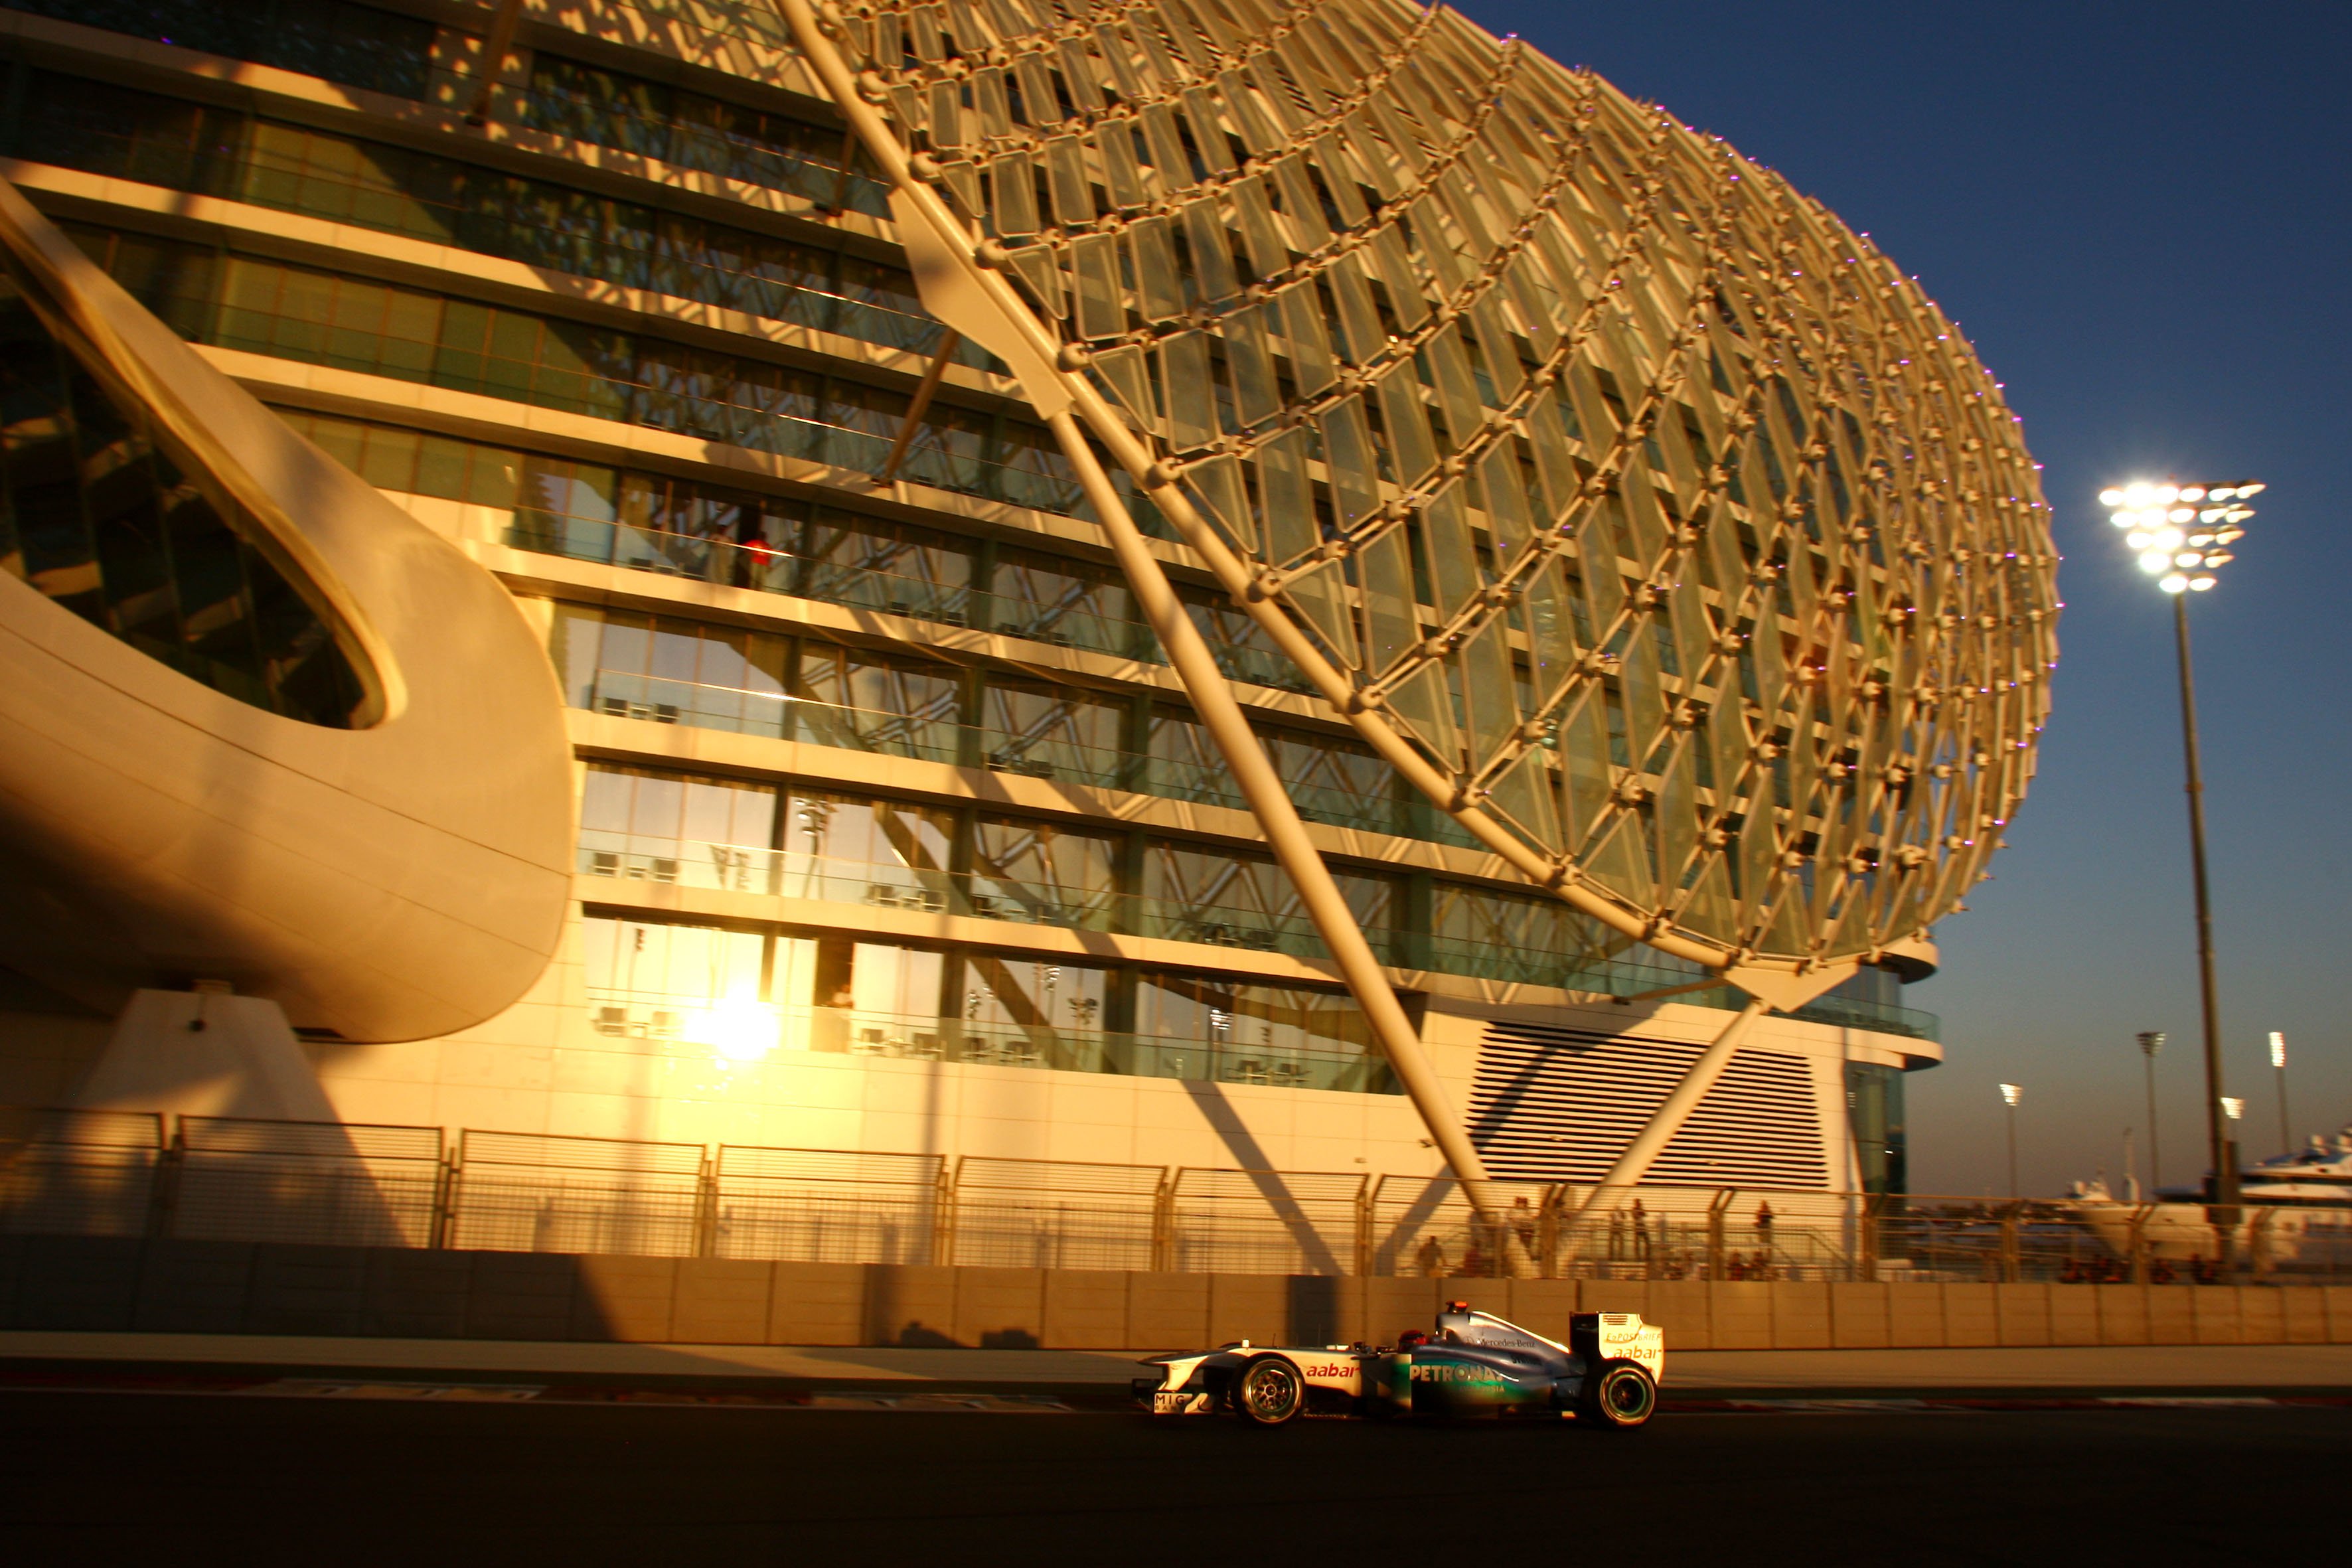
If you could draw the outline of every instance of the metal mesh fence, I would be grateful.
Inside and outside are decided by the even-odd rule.
[[[1205,1272],[1346,1275],[1359,1272],[1367,1176],[1184,1167],[1176,1173],[1171,1191],[1171,1255],[1163,1266],[1182,1271]]]
[[[458,1165],[451,1177],[450,1247],[508,1251],[690,1256],[702,1252],[705,1149],[701,1145],[527,1134],[486,1133],[467,1129],[461,1136]]]
[[[148,1233],[154,1205],[156,1181],[164,1147],[162,1117],[152,1113],[0,1106],[0,1233],[137,1236]]]
[[[444,1175],[442,1132],[438,1128],[297,1122],[182,1116],[178,1124],[179,1164],[168,1233],[181,1237],[421,1247],[433,1245]]]
[[[1514,1251],[1540,1277],[1617,1279],[2322,1283],[2352,1278],[2352,1208],[2244,1206],[2231,1215],[2191,1202],[2120,1203],[2096,1193],[2059,1200],[1999,1200],[1760,1188],[1645,1186],[1605,1191],[1559,1184],[1496,1183],[1501,1217],[1481,1221],[1452,1178],[1156,1166],[730,1146],[466,1131],[450,1160],[439,1129],[183,1116],[168,1143],[163,1117],[152,1114],[0,1106],[0,1233],[41,1233],[791,1260],[1300,1275],[1493,1276],[1509,1269]]]
[[[1586,1278],[1679,1279],[1860,1279],[1866,1202],[1843,1194],[1787,1190],[1644,1187],[1601,1194],[1563,1187],[1555,1200],[1554,1248],[1555,1272]]]
[[[722,1145],[715,1169],[714,1255],[720,1257],[832,1262],[929,1263],[935,1260],[945,1163],[940,1156],[882,1154]]]
[[[1125,1270],[1153,1269],[1160,1253],[1162,1194],[1168,1173],[1160,1167],[966,1157],[955,1168],[950,1261],[959,1264]]]
[[[1458,1182],[1448,1176],[1412,1177],[1391,1175],[1380,1178],[1367,1197],[1367,1268],[1370,1274],[1394,1276],[1490,1276],[1503,1271],[1509,1250],[1509,1241],[1478,1218]],[[1541,1273],[1550,1273],[1549,1225],[1560,1189],[1538,1183],[1493,1183],[1505,1215],[1504,1224]]]

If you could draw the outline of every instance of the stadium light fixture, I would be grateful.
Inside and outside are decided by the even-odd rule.
[[[2114,526],[2126,531],[2125,542],[2164,593],[2176,595],[2210,591],[2218,583],[2217,570],[2235,558],[2229,547],[2243,537],[2242,523],[2253,515],[2253,509],[2238,503],[2267,488],[2258,480],[2220,485],[2154,483],[2143,481],[2105,489],[2098,496]]]

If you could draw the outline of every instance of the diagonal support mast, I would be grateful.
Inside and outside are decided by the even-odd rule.
[[[1133,442],[1118,417],[1060,356],[1060,351],[1000,276],[979,263],[977,244],[938,195],[912,176],[908,154],[856,90],[855,79],[805,0],[778,0],[807,61],[892,184],[892,204],[925,306],[952,330],[1005,360],[1034,408],[1049,421],[1088,497],[1128,579],[1202,719],[1227,761],[1274,852],[1296,888],[1390,1063],[1478,1215],[1502,1238],[1513,1272],[1529,1272],[1525,1250],[1495,1198],[1489,1175],[1386,975],[1212,655],[1105,473],[1072,409],[1107,440]]]
[[[925,414],[929,411],[950,360],[961,342],[961,336],[951,328],[945,330],[939,348],[929,363],[902,419],[899,429],[886,459],[874,479],[877,487],[891,484]]]
[[[1421,1117],[1479,1214],[1517,1254],[1516,1233],[1501,1222],[1482,1160],[1421,1046],[1417,1034],[1271,762],[1210,651],[1112,486],[1074,417],[1066,409],[1049,420],[1105,528],[1116,555],[1205,727],[1209,729],[1268,841],[1306,905],[1318,931]]]
[[[1664,1150],[1727,1068],[1749,1026],[1768,1009],[1763,998],[1753,997],[1732,1017],[1621,1154],[1578,1210],[1579,1215],[1608,1207],[1613,1194],[1641,1184],[1656,1157]]]

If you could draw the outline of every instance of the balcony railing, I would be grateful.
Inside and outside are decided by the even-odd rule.
[[[1010,921],[1016,923],[1105,931],[1312,958],[1329,956],[1305,913],[1151,898],[1109,890],[1041,887],[990,873],[822,857],[794,850],[722,845],[591,830],[583,831],[576,868],[583,875]],[[1364,927],[1378,950],[1402,951],[1402,934],[1378,926]]]
[[[732,1060],[750,1060],[776,1050],[1044,1069],[1118,1076],[1381,1094],[1402,1092],[1386,1061],[1376,1054],[1323,1047],[1297,1041],[1164,1037],[1072,1026],[901,1014],[850,1007],[750,1004],[590,987],[591,1026],[607,1037],[707,1046]],[[1238,1016],[1227,1029],[1254,1021]]]
[[[1130,935],[1312,959],[1328,959],[1328,952],[1304,912],[1189,902],[1097,889],[1045,887],[985,871],[847,859],[797,851],[583,829],[575,865],[582,875]],[[1411,931],[1369,923],[1361,927],[1383,961],[1399,967],[1622,998],[1660,994],[1677,1003],[1736,1010],[1744,999],[1727,985],[1683,989],[1706,978],[1699,970],[1622,956],[1564,953],[1510,942]],[[1934,1041],[1939,1037],[1935,1015],[1852,998],[1822,997],[1790,1015],[1806,1021]]]
[[[505,542],[514,548],[745,589],[763,591],[1115,656],[1166,663],[1166,658],[1148,624],[1083,607],[1031,601],[963,583],[948,583],[868,567],[797,556],[761,546],[664,531],[606,520],[524,510],[509,528]],[[1277,689],[1307,691],[1306,679],[1279,651],[1212,638],[1209,645],[1222,672],[1231,679]]]
[[[612,716],[763,735],[851,750],[982,768],[1022,776],[1128,791],[1244,810],[1247,805],[1226,770],[1208,764],[1089,745],[1057,735],[964,724],[945,715],[911,715],[845,707],[792,696],[779,688],[736,687],[607,669],[597,671],[589,695],[588,709]],[[1457,825],[1391,785],[1376,793],[1293,782],[1292,797],[1307,821],[1456,844],[1474,843]]]

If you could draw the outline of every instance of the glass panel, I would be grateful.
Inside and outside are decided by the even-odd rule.
[[[1100,930],[1108,928],[1116,899],[1116,869],[1118,842],[1114,837],[1029,819],[982,817],[976,826],[970,896],[973,914],[985,918]]]
[[[667,1001],[684,1005],[759,1001],[764,939],[757,934],[704,926],[593,916],[583,921],[583,952],[586,984],[591,999]]]
[[[1393,528],[1369,544],[1358,557],[1370,668],[1384,671],[1422,640],[1403,528]]]
[[[1209,344],[1205,333],[1189,331],[1163,340],[1160,347],[1162,388],[1169,412],[1172,447],[1180,452],[1197,449],[1214,440],[1220,433],[1210,372]]]
[[[1473,770],[1501,750],[1516,733],[1520,720],[1514,701],[1515,684],[1507,644],[1507,622],[1497,615],[1475,633],[1458,656],[1465,700],[1469,710]]]
[[[256,2],[227,7],[210,0],[9,0],[9,8],[44,16],[411,99],[426,97],[435,30],[431,22],[341,0],[308,0],[301,4]]]
[[[1124,772],[1119,744],[1127,706],[1116,700],[1068,688],[991,678],[982,697],[982,741],[986,764],[996,771],[1106,786],[1118,786]]]

